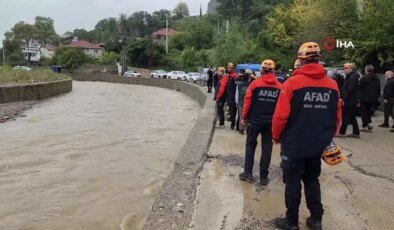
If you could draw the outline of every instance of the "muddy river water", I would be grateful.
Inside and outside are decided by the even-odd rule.
[[[178,154],[194,124],[200,110],[197,103],[179,92],[151,87],[93,82],[73,82],[73,89],[71,93],[47,100],[36,105],[25,113],[26,117],[20,117],[16,120],[0,124],[0,229],[27,229],[31,230],[56,229],[140,229],[149,211],[149,206],[153,204],[154,198],[164,180],[169,174]]]

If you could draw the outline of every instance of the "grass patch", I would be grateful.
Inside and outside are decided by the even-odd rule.
[[[48,69],[44,69],[42,68],[38,69],[34,69],[31,71],[19,70],[15,70],[10,67],[0,67],[0,85],[7,85],[26,84],[30,84],[55,81],[69,79],[71,78],[67,76],[63,74],[61,74],[55,73]]]

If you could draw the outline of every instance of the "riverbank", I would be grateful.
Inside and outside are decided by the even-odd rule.
[[[39,102],[37,101],[22,101],[20,102],[13,102],[0,104],[0,123],[3,123],[10,120],[14,120],[19,116],[24,116],[23,113],[26,110],[31,108],[35,104]]]
[[[48,69],[38,69],[29,71],[25,70],[15,70],[10,67],[0,67],[0,86],[9,86],[29,84],[35,84],[39,83],[48,82],[58,81],[70,79],[69,77],[63,74],[58,74],[53,72]]]

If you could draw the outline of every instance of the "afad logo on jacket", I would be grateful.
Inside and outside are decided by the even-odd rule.
[[[305,94],[303,99],[304,105],[303,107],[309,109],[313,108],[316,109],[327,109],[327,104],[330,100],[331,95],[331,90],[327,91],[329,92],[311,92],[307,91]]]
[[[355,47],[352,41],[348,41],[344,40],[336,39],[329,37],[330,38],[326,38],[323,43],[325,49],[329,51],[330,51],[336,48],[342,48],[346,49],[351,48],[355,48]]]

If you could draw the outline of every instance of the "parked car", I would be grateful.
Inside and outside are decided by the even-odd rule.
[[[127,71],[124,73],[125,78],[126,77],[141,77],[141,74],[135,71],[131,70]]]
[[[181,71],[172,71],[168,73],[167,74],[168,79],[177,80],[186,80],[187,76],[187,74],[185,72]]]
[[[14,66],[13,69],[16,70],[21,70],[29,71],[33,70],[29,67],[25,66],[21,66],[17,65],[18,66]]]
[[[153,70],[155,71],[151,72],[151,78],[159,78],[166,79],[167,77],[167,73],[163,70]]]
[[[200,73],[196,72],[189,72],[187,76],[187,81],[190,82],[197,83],[197,82],[201,76]]]

